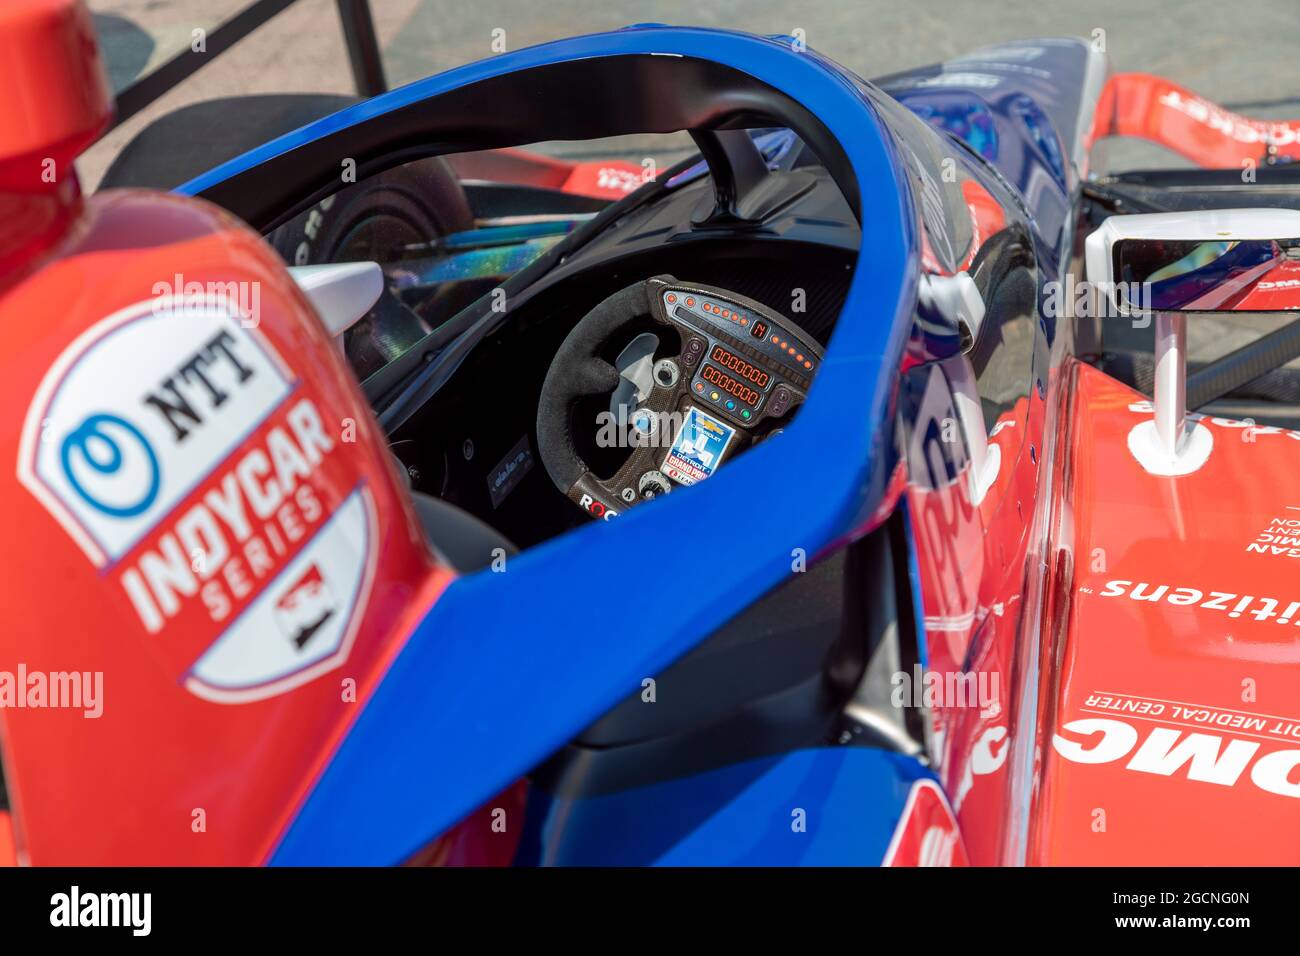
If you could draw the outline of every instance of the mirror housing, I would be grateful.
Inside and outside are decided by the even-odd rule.
[[[1194,423],[1188,429],[1186,410],[1186,314],[1191,313],[1273,310],[1251,302],[1259,285],[1290,261],[1300,259],[1300,210],[1249,208],[1112,216],[1085,239],[1085,261],[1095,316],[1155,316],[1153,419],[1134,428],[1129,437],[1128,447],[1148,473],[1179,476],[1195,471],[1208,459],[1213,443],[1209,430]]]
[[[1246,208],[1153,214],[1111,216],[1085,240],[1086,273],[1096,296],[1102,297],[1097,314],[1126,316],[1176,312],[1251,311],[1250,294],[1256,284],[1289,260],[1300,259],[1300,210],[1261,208]]]
[[[1115,293],[1117,300],[1125,298],[1124,289],[1141,289],[1138,306],[1152,312],[1223,312],[1249,310],[1251,293],[1257,284],[1273,274],[1290,260],[1300,257],[1300,241],[1275,239],[1159,240],[1123,238],[1112,245],[1113,274],[1116,278]]]

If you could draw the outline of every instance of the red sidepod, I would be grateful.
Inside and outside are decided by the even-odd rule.
[[[1062,435],[1050,484],[1053,498],[1042,616],[1022,604],[1024,549],[1022,534],[1034,483],[1024,463],[1000,476],[978,508],[967,501],[964,481],[935,492],[909,488],[932,674],[971,673],[998,686],[998,693],[974,706],[934,707],[935,761],[973,863],[1020,862],[1079,865],[1293,865],[1300,859],[1293,834],[1300,789],[1300,575],[1300,482],[1295,479],[1300,432],[1210,416],[1195,421],[1214,441],[1208,460],[1190,475],[1149,475],[1128,448],[1131,431],[1152,418],[1149,400],[1091,367],[1069,359],[1060,371]],[[1019,673],[1016,647],[1040,640],[1039,672]],[[1020,738],[1037,741],[1037,758],[1018,765],[1010,754]],[[1025,845],[1018,844],[1021,813],[1030,828]],[[1016,812],[1018,792],[1032,802]],[[1030,422],[1044,409],[1031,402]]]
[[[272,250],[248,229],[207,203],[181,197],[122,191],[94,196],[50,255],[0,296],[4,341],[0,456],[11,463],[0,479],[0,518],[9,544],[1,559],[8,618],[0,645],[0,726],[20,859],[38,864],[251,863],[262,861],[407,635],[451,577],[432,560],[369,406],[322,326]]]
[[[1129,433],[1152,415],[1145,398],[1088,366],[1076,365],[1060,510],[1052,552],[1071,556],[1055,564],[1051,591],[1062,596],[1053,614],[1061,623],[1045,672],[1046,725],[1029,861],[1068,864],[1293,865],[1300,861],[1296,824],[1300,795],[1300,558],[1300,432],[1213,417],[1198,420],[1214,439],[1210,458],[1198,471],[1175,478],[1148,474],[1128,450]]]

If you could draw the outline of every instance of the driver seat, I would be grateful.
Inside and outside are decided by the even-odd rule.
[[[495,558],[518,555],[518,548],[499,532],[478,518],[454,505],[428,494],[412,491],[411,496],[430,548],[440,560],[461,574],[470,574],[490,566]]]

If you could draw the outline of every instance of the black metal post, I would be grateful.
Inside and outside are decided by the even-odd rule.
[[[362,96],[369,97],[385,92],[387,88],[381,57],[372,17],[369,0],[337,0],[344,40],[347,48],[357,92]]]
[[[115,127],[125,122],[223,53],[254,30],[298,0],[257,0],[206,34],[203,52],[187,48],[122,91],[116,99]]]

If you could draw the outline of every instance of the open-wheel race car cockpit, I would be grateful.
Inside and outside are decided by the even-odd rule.
[[[625,201],[593,212],[601,200],[516,186],[457,184],[443,159],[421,160],[342,191],[268,235],[289,261],[298,250],[307,271],[324,263],[379,262],[384,274],[377,302],[340,333],[341,346],[379,411],[393,421],[392,446],[415,492],[461,507],[523,548],[589,518],[611,519],[640,502],[695,485],[791,422],[812,386],[850,280],[859,230],[847,203],[828,174],[788,130],[759,140],[743,130],[719,134],[758,168],[751,188],[774,191],[759,217],[702,221],[716,213],[716,186],[703,168],[685,170]],[[462,231],[442,234],[437,210],[493,203],[490,216],[468,214]],[[447,341],[456,357],[433,380],[430,351]],[[511,214],[510,193],[529,194],[529,210],[549,200],[550,210]],[[451,344],[451,329],[467,328],[472,315],[483,333]],[[306,229],[338,241],[304,250]],[[429,200],[430,189],[454,190],[454,203]]]
[[[274,94],[197,102],[151,122],[118,154],[96,194],[32,176],[36,156],[67,169],[107,122],[107,97],[16,95],[0,102],[0,278],[6,332],[0,502],[12,539],[1,577],[14,609],[0,657],[111,678],[102,715],[0,706],[0,862],[85,863],[957,864],[1295,862],[1300,672],[1300,491],[1294,480],[1300,421],[1300,124],[1239,117],[1158,76],[1112,72],[1105,54],[1083,39],[1020,40],[869,82],[790,37],[644,25],[498,54],[372,97]],[[0,63],[66,59],[86,49],[88,13],[70,0],[25,0],[0,15]],[[1109,173],[1094,146],[1114,136],[1141,137],[1207,168]],[[189,829],[201,807],[213,832]]]
[[[630,56],[606,63],[629,82],[677,88],[647,115],[602,101],[593,110],[566,103],[561,90],[586,81],[593,65],[579,61],[530,70],[445,93],[446,108],[371,120],[338,131],[339,145],[305,144],[301,163],[271,158],[283,196],[286,178],[302,182],[299,200],[239,210],[266,225],[266,236],[323,304],[332,284],[358,289],[375,277],[359,268],[370,262],[382,271],[371,302],[334,292],[335,300],[363,303],[335,327],[342,349],[377,412],[423,513],[431,519],[449,504],[492,530],[480,540],[481,566],[497,547],[526,548],[591,518],[613,518],[642,502],[696,485],[789,426],[810,392],[853,276],[861,229],[843,151],[815,117],[752,77],[714,65]],[[593,138],[586,150],[619,149],[623,158],[575,164],[519,149],[465,149],[468,117],[480,101],[538,84],[556,100],[545,126],[536,118],[479,138],[478,147],[543,131],[551,138]],[[229,178],[185,187],[239,205],[255,196],[244,177],[272,176],[264,164]],[[356,160],[354,182],[321,184],[337,147]],[[332,278],[325,267],[357,266]],[[832,156],[829,168],[808,137]]]

